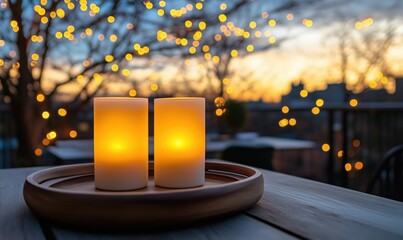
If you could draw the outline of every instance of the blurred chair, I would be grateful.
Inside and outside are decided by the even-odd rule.
[[[394,147],[387,152],[384,156],[382,162],[377,171],[375,175],[371,180],[369,184],[367,189],[367,193],[375,194],[384,197],[400,201],[403,201],[403,144]]]
[[[237,163],[265,169],[269,170],[273,170],[272,163],[274,148],[269,146],[230,146],[224,150],[221,157],[224,161],[225,160]]]

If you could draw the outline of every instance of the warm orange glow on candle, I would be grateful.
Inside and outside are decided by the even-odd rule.
[[[205,98],[163,98],[161,99],[156,99],[154,103],[154,133],[154,156],[155,182],[158,186],[176,188],[182,188],[199,186],[204,184],[204,176],[205,172],[204,168],[205,160]]]
[[[105,190],[125,190],[142,188],[146,186],[148,182],[148,99],[144,98],[94,98],[94,151],[95,181],[96,187]]]

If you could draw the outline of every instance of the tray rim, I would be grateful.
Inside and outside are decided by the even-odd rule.
[[[45,169],[32,173],[26,177],[26,182],[27,182],[35,187],[46,191],[55,192],[61,194],[78,195],[82,196],[86,195],[91,196],[108,196],[112,195],[117,196],[127,196],[125,195],[133,196],[137,195],[141,196],[148,195],[157,195],[161,196],[166,195],[170,195],[174,192],[179,194],[180,193],[187,193],[192,192],[207,191],[207,189],[222,188],[224,184],[225,186],[236,185],[245,182],[251,181],[260,177],[262,174],[260,171],[252,167],[247,166],[239,164],[232,163],[228,163],[216,161],[206,161],[205,164],[206,165],[205,172],[207,173],[209,170],[208,165],[231,166],[236,166],[250,171],[254,171],[253,175],[231,182],[209,186],[207,187],[203,186],[188,188],[169,188],[159,187],[167,190],[163,192],[148,192],[132,190],[126,191],[104,191],[97,188],[98,192],[87,192],[75,191],[64,189],[52,187],[46,187],[42,185],[43,182],[48,181],[52,179],[56,179],[59,177],[52,178],[48,178],[39,182],[35,178],[41,177],[41,175],[58,170],[82,168],[86,167],[90,167],[94,165],[94,163],[89,163],[73,164],[61,166],[53,167]],[[87,174],[90,175],[94,175],[93,171],[86,173],[81,174],[83,175]],[[223,172],[231,173],[240,174],[236,172],[225,171]],[[154,162],[149,162],[150,167]],[[154,170],[149,167],[149,172]],[[76,174],[74,175],[68,175],[71,176],[79,176]],[[147,188],[146,187],[138,190],[143,190]],[[69,177],[67,175],[63,177]]]
[[[51,186],[58,183],[60,177],[60,182],[67,181],[75,176],[89,177],[93,172],[93,163],[85,164],[75,164],[45,169],[31,174],[26,179],[23,189],[23,197],[27,205],[33,214],[42,219],[46,219],[50,223],[63,227],[86,228],[82,230],[97,229],[101,228],[106,230],[147,229],[178,227],[208,220],[232,215],[245,210],[255,205],[262,198],[264,191],[264,183],[263,174],[257,169],[237,164],[212,161],[206,161],[206,173],[210,170],[212,174],[223,175],[230,178],[229,182],[224,181],[211,185],[192,188],[178,189],[165,188],[161,191],[151,188],[147,191],[99,191],[86,189],[64,189]],[[72,170],[59,177],[55,175],[46,176],[47,172],[60,171],[73,168]],[[36,182],[35,176],[39,178],[45,174],[43,181]],[[87,168],[79,172],[75,171],[74,168]],[[46,181],[56,180],[46,185]],[[150,167],[148,171],[153,171]],[[88,179],[83,181],[93,181]]]

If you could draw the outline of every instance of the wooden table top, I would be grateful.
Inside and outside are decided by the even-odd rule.
[[[262,170],[265,182],[265,189],[263,197],[257,205],[247,211],[228,218],[194,226],[161,231],[112,233],[79,231],[78,230],[61,228],[43,220],[39,221],[30,211],[23,200],[22,189],[25,178],[31,173],[45,168],[43,167],[30,168],[8,169],[0,170],[0,239],[122,239],[132,239],[136,237],[144,239],[293,239],[297,238],[324,239],[403,239],[403,203],[313,181],[269,171]]]

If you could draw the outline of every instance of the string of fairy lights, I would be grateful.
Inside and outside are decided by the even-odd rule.
[[[211,31],[208,21],[202,19],[191,20],[186,17],[189,13],[203,10],[207,3],[203,0],[192,3],[188,3],[178,8],[168,8],[166,1],[144,1],[143,5],[149,12],[157,17],[168,17],[174,19],[183,19],[183,28],[192,29],[191,34],[182,37],[163,29],[156,29],[155,36],[157,41],[180,46],[186,49],[190,57],[200,56],[213,64],[220,64],[221,57],[212,51],[213,45],[203,44],[203,39],[212,35],[206,34],[207,30]],[[266,11],[262,12],[260,16],[264,21],[252,20],[242,27],[233,22],[226,12],[230,6],[223,2],[217,5],[218,9],[216,17],[219,24],[213,36],[215,42],[219,42],[226,38],[242,38],[246,40],[244,46],[230,50],[230,58],[237,58],[242,53],[253,53],[258,49],[252,39],[260,39],[259,43],[276,44],[277,40],[272,29],[279,25],[279,20],[273,17]],[[85,0],[74,1],[70,0],[64,0],[64,4],[51,11],[47,10],[51,3],[46,0],[40,0],[38,5],[33,6],[33,10],[40,20],[40,24],[47,25],[51,19],[63,19],[68,15],[68,11],[80,11],[86,13],[90,17],[94,17],[103,12],[101,6],[94,3],[89,3]],[[71,23],[62,30],[55,31],[52,36],[59,40],[68,40],[76,44],[80,39],[95,37],[100,41],[108,41],[113,44],[117,42],[120,37],[118,32],[107,35],[97,32],[89,26],[81,31]],[[115,55],[107,53],[103,58],[112,72],[118,73],[126,77],[130,76],[132,72],[129,68],[121,66]],[[126,62],[134,61],[136,56],[148,55],[153,49],[136,41],[124,56]],[[297,119],[288,116],[291,110],[289,106],[282,106],[281,111],[285,117],[278,121],[278,126],[282,128],[289,126],[293,127],[297,125]],[[102,73],[95,73],[90,76],[84,75],[78,75],[74,81],[83,86],[93,79],[96,85],[102,84],[103,78]],[[67,117],[68,111],[64,108],[58,108],[56,112],[49,109],[41,112],[41,116],[45,121],[53,117]],[[224,96],[219,96],[214,99],[216,117],[220,117],[226,112]],[[224,93],[230,97],[236,90],[229,77],[225,76],[221,81],[225,89]],[[58,137],[56,130],[50,130],[45,135],[42,141],[42,146],[47,146]],[[375,22],[371,17],[361,21],[357,21],[354,26],[358,31],[370,26]],[[318,115],[325,104],[324,99],[316,99],[315,104],[311,109],[312,115]],[[10,77],[15,79],[19,77],[19,61],[14,61],[9,71]],[[38,67],[38,62],[42,60],[39,53],[35,52],[30,55],[30,64],[32,68]],[[32,43],[41,43],[45,41],[44,36],[36,33],[29,37]],[[43,92],[38,92],[35,98],[38,103],[44,103],[48,96]],[[299,23],[308,28],[313,27],[314,23],[312,19],[303,18]],[[16,33],[20,31],[17,20],[10,20],[10,26],[12,31]],[[283,16],[287,22],[296,21],[296,16],[289,12]],[[106,24],[115,24],[117,16],[109,15],[106,19]],[[132,88],[126,93],[131,97],[137,97],[138,89]],[[154,92],[161,89],[157,83],[151,83],[148,88]],[[70,138],[76,138],[79,134],[76,129],[71,129],[68,134]],[[82,67],[88,67],[94,60],[90,58],[82,61]],[[358,107],[358,99],[353,98],[349,100],[350,107]],[[306,98],[310,93],[304,89],[299,92],[301,98]],[[17,56],[16,50],[10,50],[8,55],[14,60]],[[8,0],[1,0],[0,7],[4,9],[8,7]],[[329,144],[324,143],[321,148],[325,153],[330,150]],[[128,31],[134,28],[133,23],[127,23],[125,27]],[[42,156],[41,146],[34,151],[37,156]],[[364,166],[356,161],[355,169],[360,170]],[[0,47],[6,46],[6,42],[0,38]],[[0,68],[6,64],[5,60],[0,58]],[[351,163],[345,166],[346,171],[350,171],[352,167]],[[387,83],[388,79],[381,76],[382,83]],[[368,85],[372,88],[380,87],[375,83]],[[11,102],[6,96],[4,102]],[[339,150],[338,157],[342,156]]]

